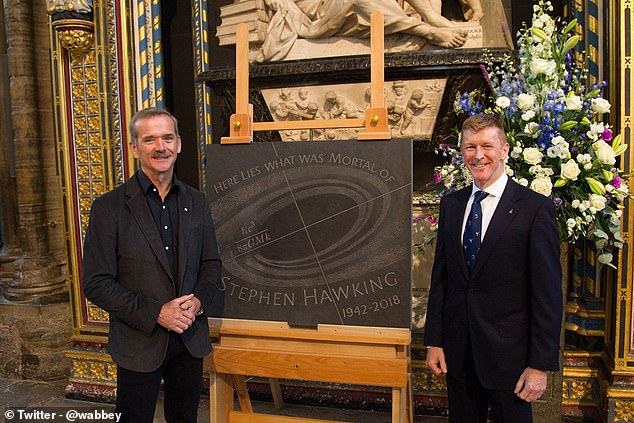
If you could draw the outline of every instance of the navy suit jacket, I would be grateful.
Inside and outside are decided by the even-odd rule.
[[[558,370],[559,364],[559,345],[562,314],[561,268],[559,254],[559,239],[552,200],[518,184],[509,179],[483,239],[473,274],[469,275],[462,247],[462,223],[471,190],[471,186],[446,196],[441,201],[439,227],[424,336],[425,345],[443,347],[449,374],[460,369],[464,360],[468,340],[471,344],[475,368],[480,381],[486,389],[503,390],[513,389],[526,366],[546,371]]]
[[[162,305],[177,297],[192,293],[200,300],[204,309],[210,310],[219,286],[221,265],[210,209],[202,193],[174,178],[174,183],[179,185],[178,204],[179,209],[177,243],[178,283],[171,274],[170,265],[162,245],[160,236],[145,197],[135,175],[122,185],[93,201],[83,252],[82,281],[86,298],[110,313],[109,341],[108,349],[114,361],[126,369],[142,372],[153,371],[160,366],[166,354],[169,337],[168,330],[156,323]],[[211,351],[207,319],[197,319],[181,336],[188,351],[195,357],[203,357]]]

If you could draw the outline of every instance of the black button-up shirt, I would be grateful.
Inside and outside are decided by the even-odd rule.
[[[174,176],[172,184],[164,200],[162,200],[158,189],[140,169],[137,173],[137,179],[142,191],[145,195],[146,200],[156,225],[162,241],[162,245],[168,259],[173,279],[178,283],[177,262],[177,248],[178,244],[177,239],[178,227],[178,196],[182,183]],[[175,286],[177,296],[179,291],[179,287]]]

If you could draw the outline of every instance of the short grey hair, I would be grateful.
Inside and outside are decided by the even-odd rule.
[[[141,121],[148,118],[156,116],[168,116],[172,120],[174,127],[176,136],[179,136],[178,126],[178,122],[176,118],[168,111],[164,109],[156,107],[149,107],[144,109],[140,110],[134,114],[130,122],[129,127],[131,138],[132,143],[136,146],[138,145],[138,134],[136,126]]]

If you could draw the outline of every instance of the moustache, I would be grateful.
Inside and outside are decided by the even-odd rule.
[[[159,159],[168,158],[172,155],[169,153],[156,153],[152,155],[152,158]]]

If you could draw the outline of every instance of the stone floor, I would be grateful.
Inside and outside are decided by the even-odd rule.
[[[4,415],[5,407],[27,406],[76,408],[80,411],[92,408],[100,410],[114,411],[114,405],[71,400],[64,398],[64,389],[67,382],[63,380],[52,382],[20,381],[0,378],[0,409],[3,421],[10,422]],[[261,402],[253,402],[255,412],[271,414],[333,420],[352,423],[386,423],[391,422],[391,416],[387,413],[372,412],[286,404],[281,411],[276,411],[271,403]],[[209,422],[209,398],[203,397],[200,404],[198,421],[202,423]],[[447,422],[447,418],[420,416],[416,416],[413,423],[442,423]],[[160,397],[154,422],[163,422],[162,401],[162,397]]]
[[[65,380],[46,382],[15,380],[0,378],[0,414],[2,418],[0,422],[10,422],[4,415],[5,407],[64,407],[64,409],[75,409],[79,411],[100,410],[114,412],[114,405],[66,399],[63,394],[66,384]],[[255,412],[270,414],[332,420],[353,423],[391,423],[391,415],[386,413],[340,409],[292,404],[286,404],[282,410],[276,411],[271,403],[265,402],[253,402]],[[209,423],[209,401],[208,397],[201,397],[198,421],[202,423]],[[415,416],[414,423],[446,423],[448,419],[441,417]],[[577,423],[594,422],[581,417],[564,417],[561,423]],[[160,397],[154,422],[164,422],[162,410],[162,396]]]

